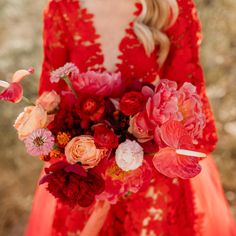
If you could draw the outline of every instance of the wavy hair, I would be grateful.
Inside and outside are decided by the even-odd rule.
[[[139,40],[144,46],[146,52],[149,56],[152,53],[157,45],[161,48],[157,59],[158,64],[161,66],[163,65],[168,55],[170,48],[170,41],[168,37],[165,32],[166,30],[174,24],[178,16],[179,12],[178,4],[176,0],[140,0],[142,5],[142,12],[137,18],[134,24],[134,31]]]

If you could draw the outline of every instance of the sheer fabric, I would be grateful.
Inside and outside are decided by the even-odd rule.
[[[224,197],[217,170],[210,154],[207,159],[202,162],[203,171],[199,176],[191,180],[170,179],[160,174],[156,173],[149,187],[134,195],[121,199],[116,205],[112,205],[100,234],[109,236],[127,235],[131,236],[142,235],[186,236],[199,235],[209,236],[218,235],[236,235],[233,220]],[[143,45],[137,39],[132,28],[133,21],[127,26],[126,33],[119,46],[120,53],[118,57],[120,62],[116,64],[116,70],[121,72],[127,84],[133,83],[138,79],[152,83],[157,77],[175,80],[180,85],[187,81],[193,83],[201,96],[205,113],[207,118],[207,123],[203,137],[199,143],[199,149],[207,153],[214,151],[217,140],[214,118],[207,98],[203,76],[202,69],[199,63],[199,47],[201,40],[200,26],[193,0],[178,0],[180,13],[176,23],[167,32],[171,40],[171,50],[164,66],[160,69],[157,63],[158,46],[150,56],[146,55]],[[53,89],[60,93],[66,86],[62,80],[59,84],[51,84],[49,80],[50,72],[70,61],[76,64],[81,71],[93,70],[98,71],[104,71],[104,59],[98,39],[100,37],[97,33],[93,23],[93,15],[86,9],[82,7],[79,0],[51,0],[45,10],[44,21],[44,58],[39,93]],[[34,236],[79,235],[93,210],[94,205],[86,209],[78,207],[71,209],[57,201],[45,191],[44,186],[40,186],[37,190],[26,236]],[[135,17],[141,12],[141,4],[136,4]]]

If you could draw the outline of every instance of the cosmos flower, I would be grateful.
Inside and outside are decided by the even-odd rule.
[[[70,75],[74,76],[79,74],[79,69],[72,63],[66,63],[64,66],[57,69],[53,71],[52,71],[50,79],[51,83],[58,83],[60,79],[61,79]]]
[[[54,143],[54,138],[51,132],[47,129],[38,129],[34,131],[24,140],[24,141],[27,151],[30,155],[34,156],[47,155],[52,150]]]

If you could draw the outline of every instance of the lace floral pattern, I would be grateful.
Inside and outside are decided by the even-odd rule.
[[[136,78],[150,82],[154,81],[157,76],[175,81],[180,85],[187,81],[191,82],[196,86],[204,104],[204,109],[207,119],[207,124],[202,138],[199,143],[199,148],[209,153],[214,149],[217,139],[213,115],[206,94],[202,70],[199,64],[199,46],[201,39],[200,26],[195,7],[192,0],[178,0],[180,14],[176,23],[167,32],[171,40],[172,44],[169,56],[161,71],[156,62],[158,47],[148,58],[143,47],[136,37],[132,28],[132,21],[126,30],[126,35],[120,43],[120,61],[116,66],[117,71],[121,71],[126,83],[132,83]],[[189,180],[169,179],[157,173],[149,188],[121,200],[112,207],[100,235],[127,235],[131,236],[144,235],[172,236],[183,235],[200,235],[202,215],[195,212],[194,203],[194,198]],[[67,87],[62,81],[58,84],[51,84],[49,80],[50,72],[69,61],[74,63],[83,71],[91,70],[102,71],[106,70],[103,65],[104,57],[101,51],[101,45],[96,41],[99,37],[93,25],[93,15],[80,5],[79,0],[51,0],[45,12],[44,31],[44,49],[45,53],[40,88],[40,93],[46,90],[54,89],[59,92]],[[78,207],[71,209],[58,202],[56,209],[53,227],[53,235],[79,235],[85,223],[92,211],[93,206],[85,210]],[[138,3],[135,15],[139,14],[142,6]]]

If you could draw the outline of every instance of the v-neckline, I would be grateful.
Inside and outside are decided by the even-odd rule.
[[[81,0],[79,1],[81,10],[84,10],[90,17],[91,24],[94,30],[94,35],[96,36],[96,40],[95,42],[98,46],[99,44],[99,54],[102,58],[102,62],[100,65],[102,69],[108,72],[113,73],[118,72],[119,70],[119,66],[122,65],[123,61],[121,57],[122,57],[123,53],[121,49],[121,46],[124,40],[128,37],[127,32],[128,31],[131,29],[134,22],[138,15],[137,13],[139,9],[138,6],[140,4],[139,1],[136,0],[134,4],[134,9],[132,14],[133,16],[133,18],[127,25],[124,29],[123,35],[120,40],[117,46],[116,45],[118,54],[114,57],[115,59],[115,61],[114,66],[112,70],[107,68],[106,67],[104,63],[105,61],[105,56],[102,44],[98,39],[102,40],[101,39],[102,36],[99,34],[95,25],[94,18],[95,20],[95,14],[90,11],[84,4],[81,4]]]

